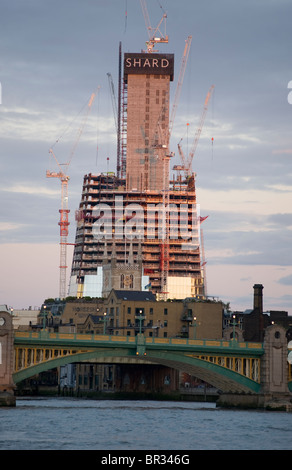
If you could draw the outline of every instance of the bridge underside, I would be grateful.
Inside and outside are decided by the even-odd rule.
[[[245,377],[241,376],[235,372],[199,359],[193,358],[185,358],[183,364],[179,358],[174,357],[172,358],[154,357],[150,359],[152,363],[157,363],[172,368],[183,371],[208,383],[221,391],[234,393],[238,392],[243,393],[258,393],[261,385]]]
[[[104,348],[92,350],[80,351],[75,353],[41,362],[37,364],[33,364],[14,373],[13,380],[16,383],[33,376],[41,372],[71,363],[79,363],[84,362],[117,364],[121,363],[134,364],[159,364],[188,373],[210,384],[223,392],[240,393],[259,393],[261,384],[232,370],[187,354],[183,352],[173,352],[147,349],[146,355],[137,355],[136,350],[132,348],[127,349],[123,348],[114,348],[110,350]]]

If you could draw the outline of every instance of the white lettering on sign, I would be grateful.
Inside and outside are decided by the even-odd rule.
[[[159,59],[157,58],[150,58],[152,59],[146,58],[132,58],[128,57],[125,61],[125,66],[128,68],[132,67],[135,68],[159,68],[159,67],[163,68],[167,68],[170,64],[168,59],[164,58]]]

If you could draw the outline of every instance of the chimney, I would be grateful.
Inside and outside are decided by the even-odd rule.
[[[263,288],[264,288],[262,284],[256,284],[253,286],[254,290],[254,307],[253,305],[254,310],[258,310],[258,311],[261,315],[263,312]]]

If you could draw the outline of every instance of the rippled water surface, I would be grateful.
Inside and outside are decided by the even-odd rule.
[[[292,413],[280,412],[248,411],[219,409],[212,403],[136,401],[89,400],[66,398],[48,398],[30,399],[17,399],[16,408],[0,408],[0,450],[31,450],[141,450],[292,450]]]

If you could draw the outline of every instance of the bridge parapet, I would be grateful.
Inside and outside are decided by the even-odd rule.
[[[20,344],[34,345],[38,344],[45,346],[51,345],[52,346],[64,345],[77,346],[91,346],[106,345],[110,347],[117,343],[122,347],[128,347],[132,345],[134,349],[138,344],[145,344],[145,348],[151,349],[151,346],[155,346],[155,348],[165,348],[170,347],[178,350],[183,349],[202,350],[203,347],[205,351],[225,350],[231,353],[234,349],[239,354],[241,350],[244,355],[248,349],[250,354],[254,354],[258,356],[262,355],[264,352],[262,343],[244,342],[221,340],[214,340],[204,339],[200,340],[184,338],[168,338],[146,337],[143,334],[135,336],[123,336],[70,333],[58,333],[40,332],[38,333],[30,331],[25,332],[15,332],[14,345],[22,345]]]

